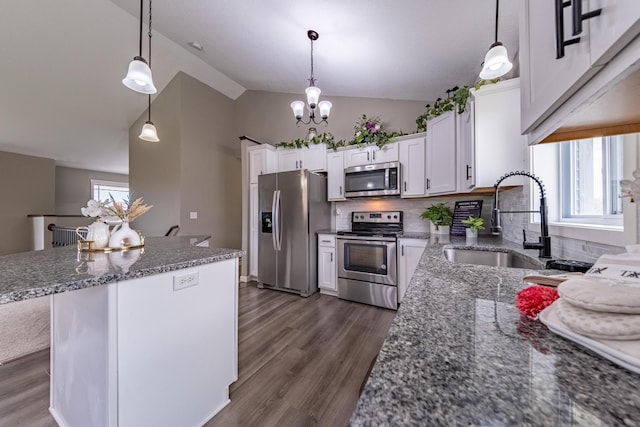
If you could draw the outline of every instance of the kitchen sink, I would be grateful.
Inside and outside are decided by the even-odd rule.
[[[543,266],[511,252],[497,251],[480,250],[457,248],[447,248],[443,250],[446,259],[452,262],[458,263],[482,265],[540,270],[544,268]]]

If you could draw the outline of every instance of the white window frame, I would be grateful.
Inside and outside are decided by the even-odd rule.
[[[95,186],[98,185],[111,186],[115,187],[126,188],[128,192],[130,192],[129,183],[127,182],[112,181],[95,179],[90,179],[90,190],[92,199],[96,200],[95,190]]]
[[[532,148],[528,151],[530,169],[535,175],[540,176],[545,185],[547,198],[558,197],[558,201],[548,199],[549,213],[549,232],[551,236],[567,238],[622,247],[626,245],[638,243],[637,205],[627,198],[623,199],[623,226],[615,226],[590,223],[588,218],[584,218],[583,221],[574,220],[570,222],[561,220],[560,205],[561,190],[559,180],[559,167],[558,150],[555,144],[543,144]],[[623,169],[623,176],[628,179],[632,176],[632,172],[640,166],[640,134],[623,135],[624,164]],[[539,194],[537,186],[530,186],[529,191],[530,206],[532,210],[537,210],[539,205]],[[527,229],[534,232],[539,230],[539,214],[530,215]],[[536,156],[533,155],[532,149],[536,149]],[[536,165],[535,161],[537,156],[540,160]]]

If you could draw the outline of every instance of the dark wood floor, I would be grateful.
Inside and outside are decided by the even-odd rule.
[[[395,315],[393,311],[345,301],[333,297],[317,294],[307,298],[277,291],[257,289],[254,283],[241,285],[239,298],[239,380],[231,386],[231,403],[208,423],[206,427],[232,426],[346,426],[355,407],[361,386],[366,379],[371,364],[379,350]],[[49,351],[43,351],[22,358],[0,367],[0,427],[11,426],[48,427],[57,425],[48,412],[49,378],[46,371],[49,367]]]

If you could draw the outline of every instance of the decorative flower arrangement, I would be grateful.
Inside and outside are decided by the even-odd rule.
[[[87,202],[87,206],[81,208],[81,212],[83,216],[88,217],[97,218],[98,220],[102,220],[102,218],[108,214],[104,208],[104,203],[96,200],[91,199]]]
[[[125,199],[124,203],[117,203],[111,194],[111,203],[105,206],[106,211],[120,219],[121,221],[130,223],[138,217],[147,212],[152,206],[144,204],[141,197],[132,201],[132,197]]]
[[[373,144],[381,148],[393,137],[401,135],[399,132],[388,132],[382,129],[380,117],[368,118],[364,113],[354,126],[354,138],[348,142],[347,145],[354,145],[361,147],[362,145]]]
[[[636,199],[640,199],[640,167],[633,172],[634,180],[628,180],[624,179],[620,181],[621,193],[620,197],[629,197],[633,203]]]
[[[83,216],[95,218],[99,221],[107,222],[122,221],[130,222],[141,215],[147,212],[152,206],[145,205],[142,198],[138,198],[132,201],[132,196],[121,203],[116,202],[112,195],[110,195],[110,200],[103,201],[99,201],[91,199],[87,202],[87,206],[80,209]]]

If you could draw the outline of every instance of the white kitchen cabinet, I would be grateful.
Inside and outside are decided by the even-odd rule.
[[[60,293],[51,296],[51,364],[50,411],[60,426],[189,426],[202,425],[229,403],[229,385],[237,380],[238,259],[234,258],[209,264]],[[191,280],[188,286],[177,286],[186,274]],[[125,256],[120,253],[96,253],[102,257]],[[130,250],[126,256],[130,256],[137,250]]]
[[[281,172],[300,169],[307,169],[315,172],[326,171],[326,144],[315,144],[307,147],[296,149],[281,148],[277,150],[277,156],[278,172]]]
[[[398,141],[399,160],[401,165],[401,197],[405,198],[414,197],[424,197],[426,194],[426,178],[425,173],[426,151],[426,133],[420,133],[409,136],[411,137]]]
[[[329,201],[334,201],[345,200],[344,189],[344,151],[339,151],[337,152],[330,152],[327,156],[327,193]]]
[[[475,124],[474,120],[475,114],[475,103],[471,97],[464,112],[456,117],[457,153],[457,192],[462,193],[470,191],[475,188],[476,165],[475,164]]]
[[[248,255],[249,261],[249,273],[250,279],[255,280],[257,279],[258,271],[258,245],[260,221],[259,214],[259,197],[258,184],[250,184],[250,191],[249,206],[250,212],[249,216],[250,220],[249,235],[249,251]]]
[[[426,191],[427,195],[431,195],[446,194],[456,192],[456,118],[457,112],[451,111],[431,119],[427,123],[426,160]]]
[[[347,167],[390,162],[398,162],[398,143],[386,143],[382,148],[375,146],[367,146],[345,150],[344,166]]]
[[[522,0],[520,23],[520,54],[522,86],[521,91],[521,132],[530,134],[529,143],[538,143],[564,124],[565,117],[559,117],[556,113],[570,98],[581,92],[589,92],[589,96],[580,96],[562,115],[584,113],[584,106],[592,104],[594,99],[606,93],[607,81],[599,81],[597,87],[589,88],[585,85],[592,80],[640,33],[640,3],[636,0],[582,0],[582,14],[601,8],[601,15],[584,21],[579,43],[564,46],[564,56],[557,57],[555,0]],[[576,7],[574,3],[562,9],[564,28],[563,37],[564,41],[577,38],[573,34],[572,15]],[[623,74],[613,66],[611,77]],[[589,125],[583,121],[582,126]]]
[[[418,239],[400,238],[398,241],[398,263],[398,302],[401,303],[403,299],[409,283],[418,265],[427,244],[427,240],[423,239]]]
[[[331,234],[318,234],[318,286],[321,292],[333,295],[337,295],[337,281],[336,236]]]
[[[526,137],[520,134],[520,92],[519,87],[520,79],[513,79],[483,86],[478,90],[471,89],[472,100],[463,114],[458,116],[458,145],[459,149],[458,166],[458,192],[464,192],[476,189],[493,187],[499,177],[508,172],[516,170],[526,170],[525,161]],[[523,182],[516,177],[510,180],[510,185],[516,185]]]
[[[601,15],[593,18],[588,21],[590,56],[593,65],[604,65],[626,46],[632,39],[640,33],[640,1],[636,0],[590,0],[583,2],[583,13],[598,9],[602,9]]]
[[[248,148],[249,170],[249,184],[258,184],[258,176],[263,174],[275,172],[276,170],[276,150],[273,146],[265,144],[253,146]]]

